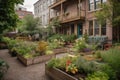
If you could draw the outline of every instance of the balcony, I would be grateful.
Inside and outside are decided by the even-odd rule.
[[[56,8],[55,7],[60,5],[62,3],[68,0],[56,0],[50,7],[50,9]]]
[[[68,14],[67,16],[63,16],[62,19],[62,23],[65,23],[78,20],[84,20],[86,15],[85,14],[85,10],[81,10],[81,11],[76,13],[76,15],[72,15]]]
[[[66,23],[79,20],[85,20],[85,15],[86,17],[85,12],[85,10],[81,10],[81,11],[76,13],[75,15],[71,15],[71,13],[67,13],[62,15],[61,14],[58,16],[56,16],[59,20],[61,23]],[[50,20],[51,21],[53,18],[50,19]],[[55,18],[55,17],[54,16],[54,18]]]

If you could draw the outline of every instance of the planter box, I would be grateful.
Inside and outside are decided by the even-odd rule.
[[[32,65],[33,63],[33,58],[27,59],[20,55],[17,55],[18,60],[19,60],[26,66]]]
[[[38,56],[33,59],[33,64],[44,62],[49,60],[54,57],[55,57],[55,54],[50,54],[52,55],[48,55]]]
[[[58,49],[54,49],[53,51],[55,54],[66,53],[67,51],[67,49],[65,48],[56,48]]]
[[[55,54],[50,54],[52,55],[45,55],[32,58],[28,59],[25,58],[20,55],[17,55],[17,57],[25,66],[29,66],[30,65],[44,62],[49,60],[54,57],[55,57]]]
[[[49,78],[50,76],[51,80],[78,80],[78,79],[66,73],[59,69],[55,68],[50,68],[52,69],[47,68],[46,64],[45,66],[45,73]]]

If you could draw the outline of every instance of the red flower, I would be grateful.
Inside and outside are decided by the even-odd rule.
[[[66,63],[66,67],[70,65],[72,63],[71,60],[67,60]]]

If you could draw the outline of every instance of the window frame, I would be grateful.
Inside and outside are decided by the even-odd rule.
[[[89,35],[92,36],[93,34],[93,20],[90,20],[89,23]],[[91,21],[92,27],[90,24]]]
[[[89,0],[89,11],[93,11],[98,9],[101,8],[97,5],[100,4],[101,4],[103,0],[91,0],[93,1]]]
[[[103,25],[102,25],[97,22],[97,28],[96,25],[96,21],[99,21],[96,19],[92,19],[94,20],[89,20],[89,29],[88,27],[89,31],[89,35],[92,36],[105,36],[107,33],[107,23],[106,23]],[[92,24],[92,28],[90,25],[90,21]],[[97,33],[96,34],[96,32],[97,32]]]

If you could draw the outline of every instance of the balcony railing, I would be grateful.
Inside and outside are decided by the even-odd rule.
[[[72,15],[69,13],[65,13],[61,15],[61,13],[59,16],[55,16],[58,17],[59,21],[62,23],[64,23],[73,21],[78,20],[84,20],[86,15],[85,14],[85,10],[81,10],[80,12],[76,13],[76,15]],[[52,17],[50,20],[53,19]]]
[[[49,7],[52,8],[53,8],[60,5],[62,3],[68,0],[55,0],[55,2]]]
[[[67,16],[63,16],[62,21],[62,23],[71,22],[71,21],[80,20],[84,20],[85,18],[85,10],[81,10],[79,13],[79,10],[76,14],[72,15],[71,14],[70,12]]]

